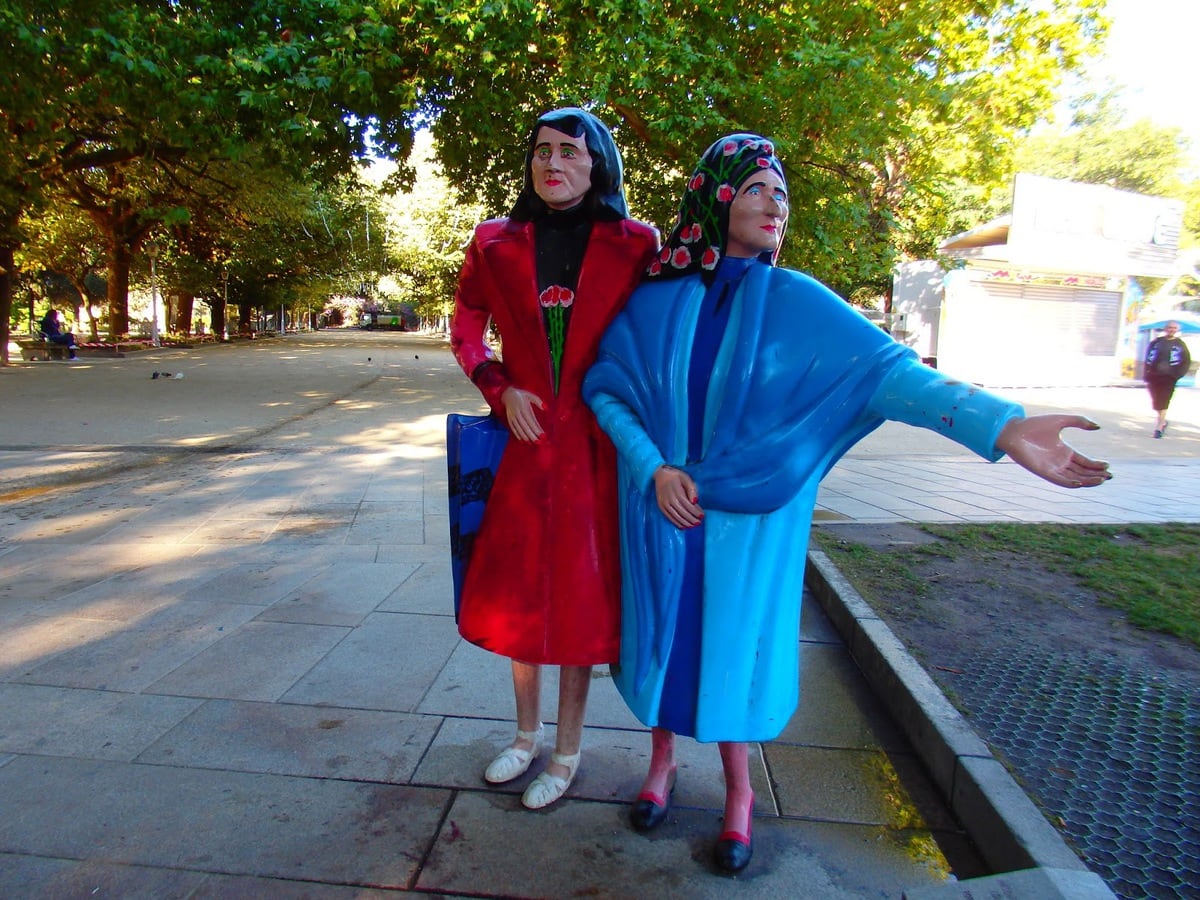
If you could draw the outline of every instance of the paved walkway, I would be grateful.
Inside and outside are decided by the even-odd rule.
[[[1116,476],[1099,489],[1065,491],[1033,477],[1008,459],[992,465],[932,433],[888,422],[853,449],[823,481],[819,496],[820,520],[870,523],[1004,521],[1083,523],[1200,522],[1200,389],[1178,389],[1171,406],[1167,438],[1152,439],[1153,416],[1147,391],[1138,385],[1100,388],[996,390],[1025,405],[1028,413],[1079,411],[1101,425],[1100,431],[1067,430],[1067,439],[1083,453],[1109,461]]]
[[[583,767],[566,800],[539,814],[522,811],[518,797],[529,776],[499,790],[483,784],[478,773],[514,729],[507,663],[459,640],[450,614],[442,419],[480,405],[439,340],[406,335],[326,332],[246,345],[148,353],[125,359],[33,364],[0,370],[0,838],[0,896],[373,896],[396,890],[474,897],[661,896],[925,897],[995,867],[995,846],[1015,844],[1036,863],[1064,859],[988,801],[989,788],[1013,792],[986,754],[947,716],[917,748],[886,712],[914,694],[886,696],[868,685],[844,637],[859,625],[843,605],[807,603],[802,628],[804,701],[785,734],[756,753],[755,860],[738,880],[717,877],[707,862],[723,797],[716,748],[685,743],[672,820],[650,839],[631,832],[624,815],[645,767],[649,740],[599,670],[589,706]],[[821,493],[819,519],[864,521],[1011,518],[1196,519],[1200,422],[1189,395],[1165,441],[1148,440],[1142,391],[1094,407],[1117,473],[1102,501],[1040,488],[1014,466],[975,463],[943,441],[880,429],[833,471]],[[948,802],[939,788],[942,765],[958,771],[960,798]],[[548,673],[543,716],[553,723],[554,678]],[[962,485],[1005,483],[997,494]]]

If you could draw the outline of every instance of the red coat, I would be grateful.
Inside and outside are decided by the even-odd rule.
[[[482,340],[490,317],[502,337],[503,364],[488,367],[478,384],[490,406],[503,419],[502,392],[510,385],[535,393],[546,406],[536,411],[545,434],[535,445],[510,438],[491,493],[463,587],[458,630],[468,641],[524,663],[589,666],[617,661],[619,639],[620,579],[614,449],[580,396],[581,381],[595,359],[600,337],[630,295],[657,249],[657,231],[635,220],[594,223],[580,271],[563,358],[559,394],[554,395],[550,354],[538,296],[531,224],[502,219],[481,223],[467,252],[456,293],[451,342],[457,360],[468,376],[493,355]]]

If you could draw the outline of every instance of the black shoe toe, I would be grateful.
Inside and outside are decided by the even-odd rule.
[[[630,813],[630,817],[633,828],[639,832],[647,832],[657,827],[666,819],[670,806],[669,796],[667,803],[663,805],[657,804],[650,800],[640,798],[634,802]]]
[[[746,844],[734,839],[720,839],[714,849],[714,860],[718,869],[726,873],[737,873],[745,869],[751,860],[753,851],[752,844]]]

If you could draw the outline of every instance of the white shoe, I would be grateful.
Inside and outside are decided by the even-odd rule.
[[[511,746],[507,748],[494,758],[485,770],[484,777],[487,782],[497,784],[508,782],[522,775],[529,767],[531,763],[539,754],[541,742],[544,736],[544,725],[540,722],[537,730],[532,732],[517,730],[517,738],[532,742],[532,749],[526,750]]]
[[[566,755],[552,753],[550,761],[568,768],[568,777],[564,779],[544,771],[537,776],[526,789],[522,797],[522,804],[529,809],[541,809],[555,802],[563,796],[575,778],[581,754]]]

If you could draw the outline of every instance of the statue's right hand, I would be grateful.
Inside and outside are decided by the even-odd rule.
[[[544,403],[536,394],[511,386],[505,389],[501,399],[505,406],[508,426],[511,434],[519,440],[532,442],[540,439],[544,433],[533,407],[544,410]]]

